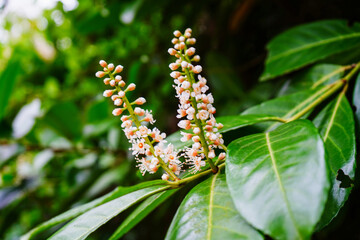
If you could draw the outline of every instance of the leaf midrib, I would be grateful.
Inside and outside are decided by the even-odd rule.
[[[289,214],[289,216],[295,229],[299,239],[302,239],[297,226],[292,212],[290,206],[289,202],[286,195],[285,189],[282,183],[281,177],[278,171],[275,157],[272,149],[270,139],[270,135],[268,131],[266,134],[265,132],[266,142],[272,163],[273,168],[282,193],[285,204]]]
[[[324,141],[325,143],[327,139],[334,123],[335,117],[339,108],[340,104],[341,101],[343,96],[344,96],[344,93],[342,92],[340,93],[335,105],[329,122],[327,126],[326,131],[324,135]]]
[[[211,182],[209,197],[209,209],[208,224],[207,235],[207,239],[210,240],[211,238],[212,224],[213,206],[213,202],[214,192],[215,182],[218,175],[219,174],[215,174]]]
[[[267,60],[266,64],[268,64],[282,57],[291,55],[291,54],[307,49],[314,47],[316,47],[323,44],[328,43],[334,42],[341,39],[342,40],[350,38],[360,37],[360,33],[353,33],[346,36],[341,35],[333,38],[330,38],[316,42],[309,44],[296,48],[291,49],[275,56],[271,57]]]
[[[284,118],[285,119],[292,116],[292,114],[296,113],[296,112],[308,103],[310,102],[319,95],[320,95],[325,91],[328,89],[324,87],[315,92],[303,101],[290,110],[284,115],[280,118]],[[274,123],[268,127],[266,131],[268,131],[270,130],[279,123]]]

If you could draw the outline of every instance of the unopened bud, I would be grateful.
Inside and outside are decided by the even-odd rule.
[[[122,72],[123,68],[123,66],[121,65],[117,65],[115,69],[115,73],[119,73]]]
[[[115,108],[112,112],[113,115],[115,116],[119,116],[123,111],[123,109],[121,108]]]
[[[174,71],[174,70],[178,69],[179,65],[175,63],[171,63],[170,65],[169,63],[169,68]]]
[[[176,38],[174,38],[170,41],[174,44],[178,43],[179,40]]]
[[[120,98],[116,99],[115,98],[114,105],[119,106],[123,103],[122,99],[118,99]]]
[[[170,55],[174,55],[178,53],[177,52],[174,48],[170,48],[169,47],[168,52]]]
[[[135,103],[138,105],[143,105],[146,101],[146,99],[142,97],[141,97],[137,99],[136,98]]]
[[[127,91],[131,91],[135,90],[136,86],[134,83],[130,83],[132,84],[129,84],[126,90]]]
[[[121,80],[118,85],[121,87],[124,87],[126,85],[124,81]]]
[[[105,72],[101,71],[97,71],[99,72],[96,72],[95,76],[99,78],[101,78],[105,76]]]
[[[101,59],[99,63],[103,68],[107,67],[107,65],[106,61],[102,60]]]
[[[103,92],[103,96],[105,97],[109,97],[112,96],[112,95],[114,91],[115,90],[106,90]]]
[[[106,78],[103,80],[105,85],[108,85],[109,84],[111,79],[110,78]]]
[[[197,74],[201,72],[202,71],[202,67],[199,65],[198,65],[193,68],[193,72]]]
[[[190,45],[194,45],[196,43],[196,39],[194,38],[191,38],[187,39],[186,43]]]
[[[176,37],[180,37],[181,36],[181,32],[178,30],[177,30],[173,32],[174,36]]]
[[[177,71],[172,71],[174,72],[171,72],[170,76],[173,78],[177,78],[181,76],[181,73]]]
[[[200,56],[199,55],[195,55],[192,59],[192,61],[197,62],[201,61],[200,60]]]
[[[191,48],[187,49],[185,53],[187,54],[185,55],[191,56],[195,54],[195,48],[193,47],[189,47]]]
[[[114,69],[114,64],[110,63],[109,65],[108,63],[108,70],[111,71]]]

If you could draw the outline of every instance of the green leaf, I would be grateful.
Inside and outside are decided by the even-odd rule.
[[[21,68],[18,60],[17,57],[13,57],[8,63],[8,64],[4,70],[0,75],[0,120],[4,117],[6,108],[10,97],[15,85],[17,78],[17,77],[20,72]]]
[[[267,101],[255,106],[248,109],[243,112],[242,115],[255,114],[271,114],[278,117],[285,119],[291,118],[293,116],[298,113],[305,108],[310,104],[316,99],[323,94],[324,91],[321,87],[320,89],[306,90],[280,97]],[[263,123],[257,124],[257,127],[263,130],[267,131],[275,129],[280,124],[275,122],[276,123]],[[307,115],[303,116],[306,117]]]
[[[120,238],[129,231],[137,224],[155,209],[176,192],[180,189],[172,189],[166,191],[155,194],[151,196],[138,206],[122,223],[116,231],[109,239],[110,240],[115,240]]]
[[[318,128],[320,133],[323,138],[328,158],[328,162],[330,169],[331,190],[326,204],[325,211],[318,225],[320,228],[328,224],[337,214],[347,199],[352,189],[351,179],[354,179],[356,163],[355,162],[355,125],[351,107],[343,92],[335,99],[325,108],[324,108],[314,120],[314,125]],[[337,172],[341,169],[343,173]]]
[[[118,187],[111,192],[88,203],[74,208],[67,211],[41,224],[30,231],[21,237],[21,240],[31,239],[39,233],[44,231],[54,226],[78,216],[83,213],[88,211],[93,208],[117,198],[132,192],[152,186],[157,186],[166,184],[161,180],[156,180],[154,181],[150,181],[141,183],[133,186],[127,187]]]
[[[317,130],[309,120],[297,120],[283,125],[271,132],[256,134],[240,138],[229,144],[226,160],[226,168],[227,184],[236,207],[242,216],[251,224],[276,239],[308,239],[321,216],[325,205],[329,188],[329,182],[323,142]]]
[[[79,110],[76,105],[72,102],[63,102],[65,103],[60,103],[53,106],[46,114],[44,118],[45,122],[52,127],[57,131],[65,136],[70,139],[77,139],[81,136],[82,132],[82,124]]]
[[[347,22],[343,20],[326,20],[299,26],[289,30],[275,37],[268,45],[269,55],[265,64],[265,69],[260,79],[262,81],[268,80],[290,72],[298,69],[304,66],[334,54],[342,52],[360,45],[360,23],[355,23],[352,27],[348,26]]]
[[[225,175],[218,173],[194,187],[187,195],[179,207],[167,233],[166,240],[172,240],[179,239],[183,240],[204,239],[208,240],[213,239],[263,239],[263,236],[250,226],[244,220],[235,209],[233,202],[229,194],[229,191],[226,185]]]
[[[131,206],[144,199],[154,194],[165,190],[169,188],[168,186],[153,186],[146,188],[135,191],[110,201],[104,204],[90,210],[81,215],[66,225],[49,238],[54,240],[59,239],[68,239],[77,240],[84,239],[101,226],[117,215]]]
[[[358,74],[355,85],[353,95],[353,105],[356,107],[355,116],[357,120],[359,127],[360,125],[360,74]]]
[[[277,121],[276,117],[270,114],[251,114],[247,115],[242,115],[228,116],[218,117],[217,120],[218,123],[223,123],[224,127],[218,131],[221,133],[223,133],[243,127],[266,121]],[[179,131],[177,131],[166,138],[167,141],[175,146],[175,148],[180,149],[187,146],[191,145],[191,141],[185,142],[181,142],[180,139],[182,136]]]
[[[344,71],[348,68],[345,66],[330,64],[318,64],[314,66],[304,70],[295,75],[292,79],[286,82],[281,90],[280,89],[279,95],[285,95],[297,92],[303,90],[311,89],[323,85],[330,84],[342,78]]]

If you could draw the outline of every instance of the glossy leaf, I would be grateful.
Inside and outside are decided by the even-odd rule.
[[[355,85],[353,95],[353,104],[356,108],[355,114],[359,127],[360,125],[360,74],[358,74]]]
[[[263,239],[263,236],[245,222],[245,221],[236,210],[233,203],[226,185],[225,175],[218,173],[194,187],[187,195],[179,207],[166,236],[166,240],[173,240],[177,239],[181,240],[206,239],[208,240],[213,239]]]
[[[295,76],[286,82],[282,88],[279,93],[280,96],[289,94],[297,92],[304,90],[315,88],[319,86],[332,83],[338,80],[342,77],[344,72],[348,68],[340,65],[328,64],[318,64],[314,66],[304,70],[295,75]]]
[[[176,192],[179,190],[177,189],[172,189],[166,191],[155,194],[151,196],[142,203],[126,218],[115,232],[109,239],[110,240],[120,239],[121,237],[129,231],[135,226],[143,219],[166,200]]]
[[[271,132],[256,134],[240,138],[229,144],[226,161],[226,168],[227,184],[236,207],[242,216],[251,224],[276,239],[308,239],[312,233],[315,226],[322,214],[326,201],[329,188],[328,170],[326,164],[324,145],[321,138],[313,124],[307,120],[297,120],[283,125]]]
[[[0,75],[0,120],[4,117],[6,108],[10,97],[16,82],[18,75],[19,74],[21,70],[19,62],[17,58],[18,57],[13,57],[8,63],[6,67],[2,73]]]
[[[218,123],[223,123],[224,127],[218,131],[221,133],[223,133],[243,127],[266,121],[276,121],[276,117],[270,114],[251,114],[247,115],[242,115],[228,116],[218,117],[217,120]],[[180,139],[182,136],[179,131],[178,131],[168,136],[166,140],[171,143],[178,149],[191,145],[191,141],[185,142],[181,142]]]
[[[351,185],[351,179],[354,179],[355,171],[355,131],[354,120],[351,107],[344,94],[342,92],[337,98],[332,101],[329,105],[320,112],[313,122],[318,129],[324,141],[327,153],[330,170],[331,190],[330,189],[328,200],[322,217],[318,227],[322,227],[327,224],[336,216],[340,209],[344,204],[348,197],[352,188]],[[342,177],[348,177],[343,180]],[[339,172],[340,168],[343,173]]]
[[[90,210],[81,215],[66,225],[49,238],[54,240],[59,239],[68,239],[77,240],[84,239],[101,226],[134,204],[156,193],[166,190],[169,186],[154,186],[138,190],[115,199],[97,207]]]
[[[326,20],[299,26],[289,30],[275,37],[268,45],[269,54],[265,65],[265,69],[260,79],[262,81],[268,80],[273,78],[290,72],[298,69],[304,66],[334,54],[342,52],[360,45],[360,24],[356,23],[352,26],[348,26],[347,22],[342,20]]]
[[[243,112],[242,115],[255,114],[272,114],[283,119],[287,119],[293,116],[298,113],[305,108],[317,98],[322,95],[323,91],[320,87],[320,89],[306,90],[280,97],[267,101],[255,106],[248,109]],[[259,129],[267,131],[274,129],[281,124],[275,122],[273,123],[261,123],[256,125]]]
[[[159,180],[150,181],[128,187],[119,187],[109,193],[90,202],[86,204],[76,207],[65,212],[41,224],[27,233],[21,237],[21,240],[31,239],[39,233],[56,225],[74,218],[88,211],[93,208],[117,198],[132,192],[152,186],[157,186],[162,185],[166,182]]]

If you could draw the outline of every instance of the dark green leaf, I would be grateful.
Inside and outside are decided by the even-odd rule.
[[[18,58],[12,58],[8,63],[7,67],[4,70],[0,75],[0,120],[4,117],[5,111],[10,97],[16,82],[18,74],[20,71],[20,65],[17,59]]]
[[[66,225],[48,239],[68,239],[77,240],[84,239],[101,226],[134,204],[156,193],[166,190],[169,186],[153,186],[146,188],[135,191],[110,201],[104,204],[90,210],[81,215]]]
[[[348,197],[352,188],[349,183],[343,182],[338,177],[340,169],[347,176],[353,179],[355,174],[355,129],[353,116],[351,107],[343,92],[336,98],[329,105],[320,112],[313,122],[318,129],[324,140],[327,153],[330,170],[331,189],[325,209],[326,209],[319,223],[319,227],[323,227],[327,224],[336,216],[340,209],[344,204]]]
[[[248,115],[242,115],[228,116],[218,117],[217,120],[218,123],[223,123],[224,127],[218,131],[221,133],[223,133],[243,127],[255,124],[256,123],[267,121],[276,121],[276,117],[272,115],[268,114],[250,114]],[[171,143],[178,149],[191,145],[191,141],[185,142],[181,142],[180,139],[182,136],[179,131],[178,131],[168,136],[166,140]]]
[[[353,95],[353,104],[356,108],[355,114],[359,127],[360,125],[360,74],[358,74],[355,85]]]
[[[74,208],[67,211],[41,224],[27,233],[20,238],[23,240],[32,239],[35,235],[60,223],[67,221],[76,217],[83,213],[88,211],[93,208],[110,201],[114,199],[135,191],[152,186],[157,186],[166,184],[165,182],[160,180],[156,180],[154,181],[150,181],[128,187],[119,187],[107,194],[88,203]]]
[[[297,120],[283,125],[271,132],[250,135],[233,141],[228,147],[226,162],[226,173],[228,186],[236,207],[240,213],[248,222],[276,239],[308,239],[321,216],[326,202],[329,186],[328,172],[326,164],[324,145],[318,131],[309,120]]]
[[[281,90],[280,89],[279,95],[285,95],[297,92],[303,90],[311,89],[323,85],[332,83],[338,80],[342,77],[344,72],[348,68],[340,65],[328,64],[319,64],[307,69],[303,70],[297,74],[290,80],[286,82]]]
[[[74,103],[70,102],[64,102],[53,106],[46,114],[44,118],[44,121],[69,139],[76,139],[80,137],[82,133],[82,125],[79,111],[77,107]]]
[[[137,224],[156,208],[160,205],[177,191],[179,189],[173,189],[155,194],[151,196],[138,206],[122,223],[116,231],[109,239],[112,240],[118,239],[120,238],[129,231]]]
[[[269,55],[266,61],[265,70],[260,79],[262,81],[268,80],[275,77],[288,73],[309,64],[334,54],[342,52],[360,45],[360,23],[355,23],[352,27],[348,26],[347,22],[342,20],[326,20],[299,26],[289,30],[275,37],[268,45]]]
[[[319,89],[307,90],[284,96],[279,97],[262,103],[248,109],[242,113],[242,115],[255,114],[271,114],[284,119],[288,119],[298,113],[305,108],[316,99],[323,94],[324,90],[321,88]],[[261,123],[257,125],[260,129],[268,131],[276,128],[280,124],[275,122],[276,123]]]
[[[219,173],[199,184],[189,192],[178,209],[169,229],[166,238],[168,240],[182,239],[180,240],[207,239],[263,239],[263,236],[246,223],[236,210],[226,185],[225,175]]]

